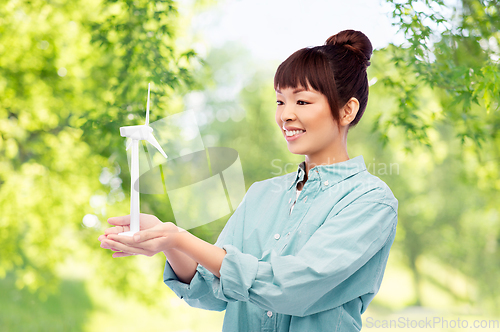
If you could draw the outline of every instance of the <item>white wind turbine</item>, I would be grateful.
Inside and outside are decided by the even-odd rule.
[[[140,214],[139,191],[134,189],[134,185],[137,181],[137,187],[139,190],[139,141],[144,140],[148,141],[152,145],[166,158],[168,158],[158,142],[152,134],[153,130],[149,125],[150,90],[150,84],[148,84],[148,94],[147,103],[146,120],[145,125],[143,125],[120,127],[120,135],[131,139],[127,145],[126,150],[132,147],[131,156],[131,191],[130,214],[130,231],[119,233],[119,235],[124,235],[131,236],[140,230],[140,223],[139,216]]]

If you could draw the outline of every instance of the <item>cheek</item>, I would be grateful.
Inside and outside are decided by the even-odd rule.
[[[320,118],[312,119],[309,123],[309,131],[315,135],[321,136],[322,138],[327,137],[331,138],[336,136],[337,135],[336,126],[332,119],[327,117],[326,117],[319,119]]]
[[[281,117],[281,112],[277,110],[275,114],[275,120],[279,127],[280,126],[281,128],[281,122],[282,124]]]

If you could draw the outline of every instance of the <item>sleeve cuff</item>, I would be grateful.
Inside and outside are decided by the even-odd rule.
[[[249,301],[249,290],[253,283],[256,277],[258,268],[258,259],[250,254],[241,253],[237,248],[232,245],[227,244],[222,247],[227,253],[223,259],[220,271],[220,279],[214,278],[213,290],[216,297],[225,301]]]
[[[164,282],[179,298],[183,299],[186,295],[188,291],[189,285],[182,282],[178,279],[175,273],[167,260],[165,264],[164,275],[163,273]]]
[[[197,270],[194,276],[189,284],[183,282],[178,279],[175,273],[167,260],[165,266],[163,278],[164,278],[164,282],[179,298],[184,299],[184,298],[189,299],[201,298],[207,294],[209,290],[206,286],[206,280],[210,280],[210,278],[217,279],[210,272],[205,269],[200,265],[198,265]]]

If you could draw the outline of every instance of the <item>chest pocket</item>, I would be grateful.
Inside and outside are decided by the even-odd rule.
[[[339,211],[332,208],[330,211],[321,211],[321,209],[317,209],[311,208],[307,220],[300,224],[297,231],[300,232],[301,238],[306,238],[307,240],[326,222],[334,222],[335,215]]]
[[[305,244],[317,230],[320,225],[309,223],[307,223],[300,226],[294,233],[293,237],[279,252],[283,255],[295,255]]]
[[[300,226],[298,231],[301,238],[305,239],[307,241],[318,229],[321,225],[323,223],[319,224],[311,223],[307,223]]]

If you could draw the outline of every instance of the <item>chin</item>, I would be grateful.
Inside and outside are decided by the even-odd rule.
[[[293,148],[288,147],[288,150],[293,154],[302,155],[306,155],[307,153],[307,152],[301,149]]]

